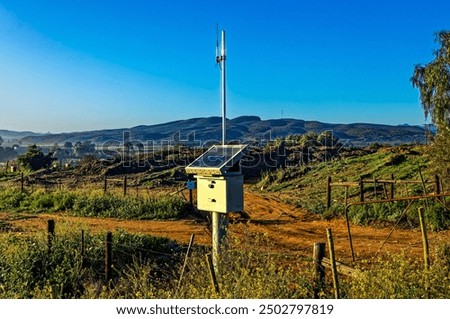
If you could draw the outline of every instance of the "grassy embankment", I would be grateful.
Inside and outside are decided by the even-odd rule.
[[[429,166],[426,146],[398,146],[400,147],[381,148],[371,153],[361,156],[349,156],[298,168],[286,168],[264,174],[261,180],[254,189],[278,196],[283,200],[300,207],[306,208],[309,212],[320,215],[324,218],[331,218],[343,215],[345,204],[345,187],[332,187],[332,205],[330,209],[326,209],[325,200],[326,196],[327,178],[331,176],[332,182],[358,182],[360,178],[367,180],[379,179],[390,180],[392,175],[400,182],[395,184],[395,198],[434,193],[434,176]],[[401,218],[401,225],[412,227],[418,227],[417,207],[425,206],[429,226],[435,231],[450,228],[450,215],[447,206],[435,200],[428,199],[414,202],[407,210],[408,202],[404,201],[386,204],[378,204],[350,207],[349,216],[353,224],[366,225],[382,222],[392,223]],[[382,183],[364,183],[364,190],[365,201],[386,198],[390,190],[390,186]],[[360,186],[348,187],[348,203],[359,201]],[[404,184],[401,180],[414,180],[419,183]],[[449,189],[450,185],[443,185],[443,190]]]

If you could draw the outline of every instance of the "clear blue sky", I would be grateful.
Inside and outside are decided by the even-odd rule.
[[[434,41],[435,31],[450,29],[450,4],[449,0],[409,1],[330,1],[279,0],[249,1],[211,1],[129,0],[118,1],[46,0],[0,0],[0,129],[46,131],[56,132],[129,127],[195,117],[220,115],[220,71],[215,65],[216,22],[227,34],[228,118],[244,115],[257,115],[265,119],[285,117],[336,123],[365,122],[393,124],[423,124],[425,120],[419,103],[417,90],[412,87],[409,80],[416,64],[430,62],[437,45]]]

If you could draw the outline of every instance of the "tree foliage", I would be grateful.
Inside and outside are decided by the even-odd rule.
[[[96,150],[96,145],[90,141],[86,141],[82,142],[77,142],[73,145],[73,149],[76,156],[81,157],[82,157],[89,154],[95,154]]]
[[[411,79],[413,86],[419,89],[421,103],[426,117],[430,116],[433,123],[437,126],[438,130],[448,130],[450,126],[450,38],[450,31],[440,31],[436,37],[436,41],[440,43],[440,48],[435,51],[435,59],[426,65],[417,65],[414,70],[414,73]]]
[[[18,159],[19,163],[24,167],[31,170],[38,170],[44,168],[50,167],[52,163],[55,159],[52,152],[45,155],[40,148],[35,145],[29,145],[27,152],[19,156]]]
[[[328,148],[332,148],[341,147],[342,145],[340,142],[338,137],[334,135],[332,131],[324,131],[317,136],[317,141],[319,144],[320,145]]]
[[[433,123],[437,127],[437,132],[432,145],[432,160],[436,173],[440,175],[449,182],[450,180],[450,31],[442,31],[436,34],[436,41],[440,46],[435,52],[435,59],[426,65],[417,65],[411,78],[412,85],[418,89],[420,94],[420,100],[426,117],[430,116]]]

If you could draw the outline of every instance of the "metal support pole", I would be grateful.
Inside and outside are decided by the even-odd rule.
[[[225,32],[226,31],[222,30],[221,37],[222,37],[221,46],[221,54],[220,58],[221,62],[221,76],[222,96],[222,145],[226,145],[226,62],[225,64],[226,59],[225,38]]]
[[[223,249],[226,244],[226,238],[227,230],[229,223],[229,218],[228,214],[220,213],[216,212],[212,212],[212,254],[213,264],[216,274],[219,274],[219,262],[221,254],[221,250]]]

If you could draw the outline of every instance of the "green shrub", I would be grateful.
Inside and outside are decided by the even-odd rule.
[[[251,298],[255,299],[270,298],[312,298],[313,294],[312,285],[312,269],[311,264],[293,256],[271,253],[274,245],[266,235],[247,233],[246,238],[236,238],[230,235],[226,252],[219,261],[219,271],[216,275],[219,287],[219,293],[216,292],[210,280],[210,275],[204,249],[197,249],[188,261],[188,270],[178,288],[173,289],[169,297],[176,298]]]
[[[375,299],[419,299],[428,297],[433,299],[440,298],[448,299],[450,296],[450,245],[447,243],[440,243],[436,247],[429,272],[424,270],[424,266],[422,261],[414,260],[404,255],[393,255],[381,260],[362,265],[363,270],[357,273],[357,275],[344,283],[343,290],[346,298],[360,299],[364,298]]]
[[[408,206],[407,202],[387,203],[371,204],[355,206],[350,206],[348,214],[350,219],[354,224],[361,225],[369,225],[378,222],[398,223],[402,227],[419,227],[418,208],[422,206],[425,208],[426,223],[428,228],[432,231],[438,231],[445,230],[450,228],[450,212],[441,203],[437,203],[433,201],[428,201],[428,205],[416,202]]]
[[[21,202],[27,197],[27,193],[21,193],[20,191],[10,190],[2,190],[4,191],[0,191],[0,209],[8,211],[9,210],[16,210],[21,207]]]
[[[43,193],[33,193],[30,197],[30,201],[28,206],[23,209],[28,209],[34,212],[39,212],[54,211],[54,198],[53,194]]]
[[[350,220],[354,223],[358,225],[368,225],[376,221],[392,221],[394,214],[392,214],[393,209],[389,205],[383,204],[368,204],[370,205],[351,206],[348,213]]]
[[[423,272],[418,262],[410,259],[403,255],[396,255],[386,260],[377,260],[376,266],[371,266],[370,269],[359,272],[349,283],[348,289],[346,292],[348,298],[357,299],[411,299],[424,298],[426,295]]]
[[[10,235],[0,237],[0,250],[2,254],[0,261],[0,298],[80,298],[87,295],[87,290],[94,286],[101,287],[104,283],[104,242],[105,234],[85,233],[85,253],[82,259],[80,247],[81,235],[70,231],[61,232],[57,230],[56,235],[53,239],[51,249],[47,246],[47,238],[42,234],[38,237],[33,238]],[[113,282],[118,281],[129,272],[131,265],[138,268],[154,264],[149,279],[156,281],[160,273],[171,273],[167,265],[179,265],[179,260],[176,253],[179,249],[176,243],[166,238],[129,234],[123,231],[113,233]],[[167,272],[163,272],[164,268],[168,268]]]
[[[311,203],[307,203],[306,208],[308,211],[314,214],[321,215],[327,210],[326,205],[322,202],[313,202]]]
[[[128,219],[178,219],[184,216],[188,209],[188,204],[180,198],[170,197],[150,198],[121,197],[114,195],[110,195],[83,196],[77,197],[74,202],[73,209],[73,214],[77,216],[86,216],[109,217]]]
[[[226,254],[220,261],[220,270],[217,276],[220,292],[216,293],[209,279],[210,273],[205,257],[206,247],[194,247],[193,253],[188,260],[184,277],[179,281],[182,256],[180,247],[169,239],[117,231],[113,235],[113,280],[107,285],[104,280],[104,246],[105,234],[84,233],[85,253],[82,259],[80,247],[81,234],[74,231],[73,225],[58,225],[51,249],[47,248],[47,234],[41,233],[34,237],[22,237],[15,234],[3,234],[0,238],[0,298],[183,298],[190,299],[207,298],[298,299],[313,298],[313,268],[310,260],[302,261],[298,257],[271,253],[272,247],[268,238],[249,235],[243,239],[232,239]],[[450,293],[450,243],[438,243],[432,254],[430,271],[424,271],[423,261],[402,255],[393,255],[358,265],[360,269],[353,278],[340,276],[341,298],[400,298],[415,299],[428,297],[449,299]],[[327,274],[327,280],[320,298],[333,298],[330,278]]]
[[[74,296],[79,293],[78,289],[77,278],[81,276],[80,259],[75,257],[79,255],[69,240],[62,243],[56,240],[50,254],[48,248],[43,239],[24,238],[20,238],[9,236],[0,242],[2,254],[2,261],[0,261],[0,296],[4,298],[29,298],[33,297],[35,292],[42,290],[45,285],[51,293],[51,298],[59,298],[69,296]]]
[[[64,191],[51,192],[37,191],[33,193],[13,190],[0,191],[0,210],[9,211],[24,211],[36,213],[44,212],[71,211],[75,216],[100,217],[112,217],[126,219],[178,219],[184,216],[188,210],[188,206],[187,202],[178,197],[141,198],[137,197],[126,197],[110,194],[85,194],[73,192],[62,192]]]
[[[428,229],[432,231],[440,231],[445,230],[450,228],[450,214],[449,210],[445,208],[442,204],[434,202],[429,201],[427,205],[421,205],[424,209],[425,215],[425,221]],[[414,225],[418,226],[419,224],[418,209],[419,205],[409,212],[408,217]]]

